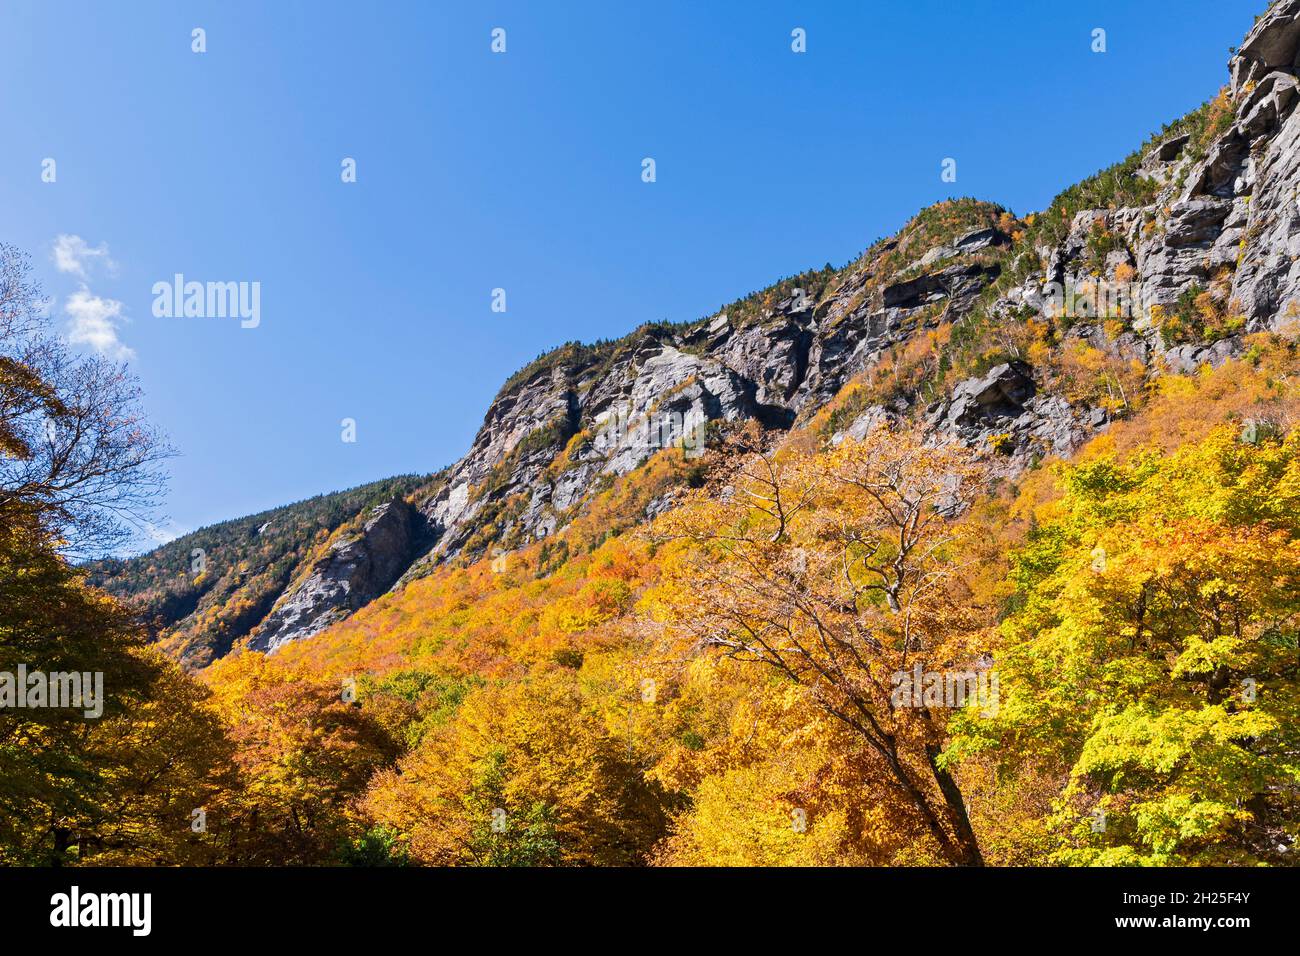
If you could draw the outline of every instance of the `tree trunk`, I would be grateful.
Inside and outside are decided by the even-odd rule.
[[[937,747],[928,744],[926,750],[931,770],[944,798],[946,810],[955,840],[955,847],[958,852],[956,861],[959,865],[970,866],[983,866],[984,862],[961,792],[951,774],[940,767],[937,760],[939,752]]]

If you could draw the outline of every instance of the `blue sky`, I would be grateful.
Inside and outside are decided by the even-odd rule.
[[[0,5],[0,237],[31,252],[58,322],[88,347],[127,357],[144,384],[147,409],[182,454],[170,464],[169,529],[188,529],[397,473],[433,471],[463,455],[501,381],[538,354],[566,340],[615,337],[648,320],[691,320],[783,276],[830,261],[839,266],[926,205],[951,195],[976,195],[1023,213],[1044,207],[1058,190],[1122,157],[1151,132],[1210,97],[1226,79],[1227,48],[1240,42],[1264,0],[789,2],[630,2],[118,3],[6,0]],[[260,282],[260,325],[242,329],[237,318],[154,317],[152,287],[178,273],[197,281]],[[945,157],[958,160],[956,184],[939,179]],[[791,52],[793,28],[806,29],[807,53]],[[657,182],[641,182],[642,158],[655,158]],[[357,182],[341,182],[343,158],[357,160]],[[506,53],[490,51],[494,27],[506,29]],[[356,443],[340,440],[342,418],[356,420]],[[507,312],[491,311],[491,290],[505,288]],[[193,28],[206,30],[206,53],[191,52]],[[1106,30],[1106,53],[1091,52],[1093,29]],[[44,159],[55,159],[56,182],[42,182]]]

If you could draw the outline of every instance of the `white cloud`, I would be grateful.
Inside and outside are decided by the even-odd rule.
[[[52,256],[57,269],[61,272],[72,274],[84,280],[88,278],[87,265],[96,260],[102,260],[103,265],[110,275],[116,272],[116,264],[110,257],[107,243],[103,242],[94,248],[78,235],[59,234],[53,243]]]
[[[72,344],[86,345],[115,360],[122,361],[133,359],[136,353],[118,339],[117,323],[123,319],[121,302],[96,296],[84,287],[66,299],[64,310],[71,319],[67,339]]]

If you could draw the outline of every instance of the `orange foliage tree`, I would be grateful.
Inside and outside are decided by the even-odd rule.
[[[976,866],[983,861],[957,781],[940,762],[946,720],[941,702],[899,692],[914,672],[944,672],[970,663],[976,619],[960,573],[962,530],[956,518],[980,488],[981,467],[967,450],[926,446],[915,435],[881,428],[860,443],[848,441],[821,457],[756,453],[741,470],[734,490],[712,498],[703,496],[657,522],[652,535],[674,547],[663,582],[643,604],[659,628],[668,658],[713,651],[739,663],[772,669],[850,731],[869,756],[872,770],[890,781],[895,812],[918,821],[945,862]]]

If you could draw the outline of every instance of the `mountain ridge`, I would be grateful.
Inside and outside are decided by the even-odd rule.
[[[916,421],[937,441],[958,441],[993,454],[1003,475],[1014,478],[1049,457],[1064,457],[1136,406],[1152,377],[1190,372],[1239,353],[1249,332],[1278,330],[1296,319],[1300,277],[1295,191],[1300,187],[1300,120],[1296,111],[1300,53],[1300,0],[1281,0],[1261,16],[1229,63],[1230,83],[1201,107],[1168,125],[1127,158],[1062,191],[1043,212],[1019,218],[997,204],[964,198],[933,204],[843,267],[799,272],[696,321],[644,324],[616,340],[560,345],[510,376],[491,402],[467,454],[435,477],[355,510],[250,604],[255,609],[218,633],[169,612],[145,591],[140,603],[166,647],[180,628],[195,638],[181,657],[200,666],[244,640],[266,651],[318,633],[390,588],[399,589],[444,563],[477,559],[546,539],[581,514],[596,492],[627,475],[668,445],[685,447],[699,428],[706,445],[745,421],[779,433],[808,426],[829,442],[861,437],[879,421]],[[1140,313],[1062,314],[1047,288],[1085,302],[1102,285],[1124,286],[1143,304]],[[396,554],[348,533],[377,520],[376,508],[407,514],[412,524]],[[117,594],[133,572],[115,564],[93,578]],[[1029,332],[1044,321],[1056,323],[1046,352]],[[670,504],[672,490],[647,506],[647,517]],[[375,557],[399,572],[369,577]],[[248,600],[237,586],[228,598]]]

